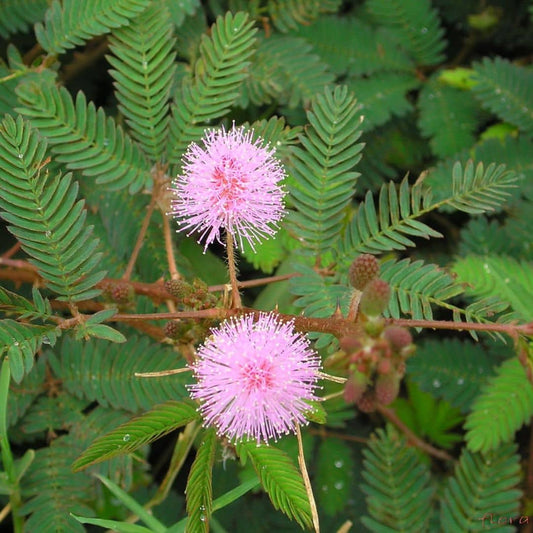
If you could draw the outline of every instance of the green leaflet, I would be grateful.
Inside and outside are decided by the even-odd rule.
[[[331,516],[336,516],[342,513],[343,509],[347,506],[347,502],[351,495],[354,472],[354,463],[351,446],[341,440],[330,438],[321,441],[318,450],[318,458],[313,486],[314,485],[318,502],[327,514]]]
[[[49,361],[55,375],[62,380],[65,389],[77,397],[97,402],[102,406],[125,410],[135,413],[145,410],[170,398],[179,399],[188,397],[184,384],[189,378],[188,373],[175,375],[148,378],[134,376],[136,372],[156,372],[183,366],[183,362],[178,360],[177,353],[170,348],[151,342],[145,337],[139,338],[133,335],[128,337],[127,342],[121,345],[97,339],[83,345],[68,336],[49,356]]]
[[[188,517],[186,529],[186,533],[208,533],[209,529],[209,521],[211,516],[213,499],[212,490],[212,473],[217,445],[217,439],[216,432],[212,429],[208,429],[199,445],[194,462],[192,464],[187,482],[186,494],[187,500],[187,513]]]
[[[533,414],[533,389],[518,359],[513,358],[504,362],[497,371],[497,375],[489,379],[482,391],[475,401],[465,423],[467,447],[474,452],[480,451],[484,453],[490,451],[495,450],[502,444],[509,442],[513,437],[516,431],[529,421]]]
[[[373,17],[382,24],[389,27],[398,34],[400,43],[412,56],[419,65],[430,65],[441,62],[444,58],[443,53],[446,43],[443,37],[444,31],[440,25],[437,11],[432,8],[430,0],[368,0],[365,5]]]
[[[31,256],[32,260],[48,283],[49,288],[60,295],[60,299],[71,301],[92,298],[100,292],[92,287],[104,277],[105,272],[94,272],[102,255],[96,252],[98,241],[91,236],[92,227],[84,227],[85,217],[83,201],[76,201],[78,187],[76,183],[71,183],[71,175],[51,175],[43,169],[46,146],[32,127],[20,117],[15,121],[8,115],[1,124],[0,135],[4,143],[0,149],[0,167],[4,172],[0,180],[2,195],[0,202],[1,216],[10,223],[9,229],[20,241],[24,250]]]
[[[300,103],[307,104],[319,93],[323,92],[325,87],[334,82],[334,78],[327,68],[313,52],[311,45],[301,38],[290,36],[273,35],[268,38],[261,39],[248,76],[243,83],[239,104],[244,107],[251,102],[258,105],[275,101],[285,104],[291,109],[296,108]]]
[[[414,242],[410,237],[420,237],[428,239],[432,237],[443,237],[440,233],[416,219],[433,209],[431,191],[421,184],[415,184],[410,188],[407,177],[402,180],[399,187],[393,182],[383,185],[380,191],[377,211],[374,199],[370,190],[366,193],[364,202],[362,202],[347,228],[341,250],[341,253],[348,265],[358,253],[380,253],[391,250],[400,250],[414,246]]]
[[[343,227],[347,209],[353,196],[358,175],[353,169],[360,159],[363,144],[357,142],[361,135],[361,120],[359,108],[353,95],[349,93],[346,87],[338,87],[334,89],[329,88],[314,98],[307,114],[310,125],[300,139],[303,148],[297,146],[292,149],[290,168],[293,179],[293,184],[290,189],[292,201],[298,212],[291,218],[305,244],[315,255],[319,256],[331,249]]]
[[[81,3],[77,0],[54,0],[45,14],[44,24],[39,22],[35,27],[35,34],[42,47],[48,52],[58,54],[82,44],[94,36],[109,32],[112,28],[116,28],[128,24],[130,19],[144,10],[149,4],[151,0],[93,0]]]
[[[380,533],[397,531],[425,533],[428,529],[432,513],[432,502],[434,490],[431,485],[429,469],[421,460],[420,456],[412,447],[408,447],[405,439],[389,424],[385,430],[379,428],[367,448],[363,451],[364,459],[364,469],[362,473],[365,483],[362,487],[367,496],[367,505],[370,516],[365,516],[361,520],[370,531]]]
[[[507,60],[497,57],[493,59],[486,58],[481,62],[474,64],[476,85],[472,89],[483,105],[503,120],[516,126],[523,131],[529,133],[533,132],[533,74],[531,70],[514,64]]]
[[[62,162],[71,170],[81,170],[85,176],[96,177],[96,182],[103,184],[110,189],[120,189],[128,187],[132,193],[138,191],[150,181],[149,166],[139,149],[129,136],[116,124],[113,118],[107,117],[102,108],[97,109],[92,102],[88,103],[83,93],[79,92],[74,100],[65,87],[59,88],[47,81],[40,80],[21,84],[17,89],[18,96],[23,105],[18,111],[29,118],[31,122],[49,142],[58,162]]]
[[[434,340],[428,340],[418,346],[415,355],[407,361],[407,372],[409,376],[423,391],[431,393],[435,397],[442,397],[464,413],[469,411],[474,400],[482,387],[494,373],[494,359],[489,356],[485,347],[480,345],[455,339],[444,339],[440,341]]]
[[[27,32],[34,23],[40,21],[44,15],[49,3],[47,0],[3,0],[0,5],[0,35],[5,39],[11,34],[19,32]]]
[[[352,76],[370,75],[378,71],[410,71],[413,67],[413,62],[401,48],[391,34],[381,29],[375,29],[367,23],[355,17],[334,15],[321,17],[313,24],[299,27],[297,34],[311,43],[323,62],[328,65],[330,70],[339,76],[346,73]],[[381,45],[376,47],[376,40]]]
[[[479,104],[470,92],[447,86],[441,83],[438,78],[434,78],[422,88],[418,102],[420,114],[418,121],[421,132],[425,137],[429,137],[432,151],[435,155],[442,158],[454,155],[464,149],[470,148],[475,142],[475,134],[478,128],[481,117],[481,110]]]
[[[168,134],[169,106],[168,100],[176,69],[175,59],[173,27],[168,10],[163,6],[154,4],[133,19],[131,24],[117,29],[110,38],[110,48],[114,55],[106,57],[114,69],[109,72],[115,80],[115,94],[119,102],[119,109],[124,116],[134,138],[139,144],[153,163],[163,161],[166,148],[166,138]]]
[[[274,507],[280,510],[297,523],[303,528],[312,526],[312,520],[309,502],[301,474],[286,453],[270,445],[257,446],[255,442],[246,442],[239,444],[238,449],[242,450],[250,459],[265,491],[266,491]]]
[[[516,531],[514,526],[505,525],[511,517],[516,517],[519,513],[522,491],[517,488],[521,478],[519,457],[516,453],[516,445],[507,444],[485,454],[464,450],[452,476],[448,479],[441,500],[441,510],[440,515],[442,531],[446,533],[455,533],[459,531],[483,531],[487,529],[508,532]],[[505,522],[492,527],[500,517],[505,517]]]
[[[239,12],[234,15],[227,13],[225,17],[219,17],[211,29],[211,37],[204,35],[200,47],[200,57],[195,63],[192,76],[185,76],[172,108],[172,118],[170,122],[170,130],[168,158],[170,162],[177,164],[189,143],[201,137],[206,123],[211,120],[225,115],[238,96],[238,88],[246,76],[245,69],[254,51],[254,35],[256,31],[246,13]]]
[[[29,498],[20,511],[25,515],[32,513],[25,523],[25,528],[29,531],[54,531],[58,533],[83,533],[84,529],[68,514],[71,512],[93,517],[94,511],[84,503],[89,499],[94,485],[90,478],[84,473],[72,474],[71,465],[77,454],[77,450],[67,436],[54,440],[50,446],[37,450],[35,459],[28,472],[23,479],[23,489]]]
[[[411,72],[379,72],[368,78],[349,78],[346,83],[351,91],[355,93],[361,105],[362,112],[365,118],[363,125],[364,131],[369,131],[389,121],[392,116],[402,117],[414,109],[407,96],[408,92],[420,87],[420,82]]]
[[[123,424],[111,432],[95,440],[91,445],[74,463],[72,467],[75,471],[83,469],[90,465],[121,455],[130,453],[164,435],[198,418],[198,414],[195,405],[191,402],[177,402],[171,400],[154,408],[150,411]]]
[[[495,297],[511,306],[514,311],[525,321],[533,319],[533,311],[531,305],[533,294],[533,267],[531,263],[518,261],[509,256],[483,256],[469,255],[456,261],[453,268],[459,282],[465,283],[468,287],[467,293],[480,297]]]

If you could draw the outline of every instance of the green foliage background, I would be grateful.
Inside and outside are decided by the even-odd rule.
[[[392,287],[386,317],[504,324],[533,321],[533,69],[533,4],[523,1],[431,0],[207,0],[7,0],[0,4],[0,180],[1,254],[18,244],[15,255],[0,256],[0,448],[0,505],[18,504],[13,526],[25,531],[77,532],[98,526],[125,531],[208,531],[296,531],[312,526],[311,512],[296,457],[295,436],[261,448],[243,442],[234,450],[203,429],[187,393],[188,373],[143,380],[133,374],[183,368],[214,321],[184,322],[173,339],[163,321],[113,322],[115,313],[166,313],[165,294],[152,298],[142,287],[169,278],[164,238],[167,203],[151,204],[151,193],[179,172],[181,157],[191,141],[200,139],[206,127],[245,123],[273,146],[287,169],[288,213],[276,238],[240,255],[242,279],[298,273],[293,279],[244,292],[246,306],[316,317],[330,317],[339,305],[345,313],[349,302],[348,266],[360,252],[379,256],[382,276]],[[529,436],[521,429],[533,416],[533,390],[525,371],[533,356],[531,338],[479,333],[438,333],[421,328],[414,331],[417,353],[409,360],[400,398],[391,406],[405,428],[431,445],[447,450],[449,460],[437,459],[408,444],[406,437],[378,414],[364,415],[338,397],[342,387],[325,383],[324,416],[302,431],[304,446],[323,531],[336,531],[349,520],[355,531],[513,531],[509,518],[532,515],[533,488],[524,483]],[[204,255],[192,236],[174,235],[172,243],[179,271],[191,285],[189,300],[176,303],[182,311],[222,306],[222,297],[205,287],[227,283],[223,254],[216,249]],[[155,209],[129,283],[120,285],[147,209]],[[336,338],[315,332],[310,335],[324,359],[339,350]],[[503,526],[481,519],[490,515],[507,519]],[[23,270],[3,259],[27,261]],[[143,525],[127,523],[134,513]],[[86,320],[68,322],[81,311]]]

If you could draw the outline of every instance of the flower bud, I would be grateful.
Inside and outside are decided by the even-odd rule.
[[[355,370],[348,378],[345,386],[344,393],[344,398],[347,404],[351,404],[359,401],[361,397],[367,388],[368,382],[367,377],[363,374]]]
[[[373,391],[367,390],[356,403],[359,410],[365,413],[370,413],[376,410],[376,399]]]
[[[378,278],[369,282],[363,291],[360,302],[360,309],[365,315],[372,316],[377,316],[384,312],[387,307],[391,293],[389,284],[385,281]]]
[[[398,376],[394,373],[387,374],[382,374],[377,377],[375,387],[375,393],[377,401],[383,405],[387,405],[393,402],[397,397],[399,392],[400,380]]]
[[[349,271],[349,280],[351,285],[355,288],[362,291],[370,281],[376,278],[379,273],[379,264],[377,260],[373,255],[367,254],[361,254],[351,264]]]
[[[405,328],[397,326],[390,326],[385,329],[384,333],[384,337],[389,343],[392,349],[398,352],[412,343],[412,337],[409,331]]]

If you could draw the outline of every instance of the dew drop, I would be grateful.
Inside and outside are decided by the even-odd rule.
[[[21,153],[19,153],[18,156],[19,159],[22,159],[23,158],[23,154]]]
[[[441,384],[440,380],[436,379],[434,379],[432,385],[433,383],[433,387],[438,388],[440,388]]]
[[[19,346],[19,342],[17,341],[12,344],[15,346]]]
[[[200,520],[203,522],[207,521],[206,520],[206,516],[203,514],[200,515]]]
[[[47,230],[45,233],[46,238],[47,237],[51,237],[52,234],[51,231]]]
[[[464,378],[461,377],[457,379],[457,384],[459,385],[463,385],[464,383]]]
[[[103,143],[104,146],[108,146],[109,144],[109,140],[108,138],[104,138]]]
[[[123,437],[123,441],[126,442],[128,442],[129,441],[131,437],[130,434],[125,434]]]
[[[47,337],[49,336],[43,336],[42,339],[42,344],[45,344],[50,345],[51,343],[49,338]]]
[[[327,485],[322,485],[321,490],[324,492],[328,492],[329,488]]]
[[[340,490],[344,487],[344,483],[341,481],[339,481],[335,483],[334,486],[336,490]]]
[[[428,32],[428,28],[427,27],[423,27],[422,29],[421,27],[420,33],[425,34]]]
[[[342,468],[343,464],[344,464],[342,460],[336,460],[334,464],[336,468]]]

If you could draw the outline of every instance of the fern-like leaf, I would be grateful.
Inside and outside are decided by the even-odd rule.
[[[486,58],[480,63],[474,64],[476,84],[472,89],[484,106],[489,109],[503,120],[509,122],[525,132],[529,133],[533,132],[533,73],[529,69],[513,64],[507,60],[500,58],[490,59]]]
[[[352,76],[370,75],[378,71],[410,71],[413,67],[413,62],[391,37],[386,31],[376,30],[366,23],[354,17],[338,16],[326,16],[320,18],[311,25],[301,26],[298,30],[298,34],[312,44],[314,49],[328,66],[331,71],[338,75],[349,73]]]
[[[104,407],[110,406],[116,409],[123,409],[135,413],[149,408],[170,398],[179,399],[187,397],[185,386],[185,378],[179,375],[154,378],[134,377],[135,372],[155,372],[184,365],[181,361],[177,364],[176,351],[151,343],[146,337],[140,338],[131,335],[125,343],[119,346],[112,342],[97,340],[82,345],[71,338],[65,338],[56,352],[49,355],[50,364],[55,374],[62,379],[63,385],[70,393],[78,397],[97,402]]]
[[[130,20],[146,8],[150,4],[150,0],[93,0],[81,3],[77,0],[54,0],[45,15],[44,24],[40,23],[36,24],[35,31],[37,39],[41,45],[47,52],[57,54],[63,53],[67,50],[80,45],[94,36],[109,32],[113,28],[117,28],[129,24]]]
[[[509,195],[508,189],[515,186],[517,178],[515,172],[506,169],[505,165],[498,165],[492,163],[485,168],[482,162],[478,163],[475,167],[473,161],[469,160],[464,168],[460,162],[456,162],[453,167],[452,174],[453,186],[452,197],[446,201],[448,205],[465,212],[472,214],[477,214],[493,210],[504,202]]]
[[[96,183],[106,184],[109,189],[118,189],[129,187],[131,192],[139,191],[150,179],[148,163],[144,159],[142,152],[114,121],[111,117],[107,117],[101,107],[97,110],[92,102],[88,104],[82,92],[78,93],[75,102],[65,87],[59,88],[50,83],[29,82],[18,87],[17,92],[24,107],[17,110],[29,118],[32,123],[49,142],[57,160],[66,164],[68,168],[82,171],[84,175],[96,177]]]
[[[320,255],[331,248],[341,231],[346,210],[354,193],[358,174],[352,170],[360,159],[363,145],[357,142],[361,134],[357,103],[345,86],[334,89],[328,88],[314,99],[307,116],[311,125],[300,138],[303,148],[293,147],[291,166],[295,183],[291,188],[291,197],[297,210],[293,220],[298,225],[298,233],[315,255]]]
[[[510,257],[502,256],[481,256],[469,255],[456,261],[453,267],[453,271],[457,276],[457,281],[467,284],[467,293],[480,297],[497,297],[500,301],[509,304],[522,320],[533,320],[533,311],[531,304],[533,297],[533,265],[526,262],[520,262]]]
[[[285,104],[290,108],[295,108],[302,102],[306,107],[315,95],[324,91],[324,87],[333,83],[335,77],[327,71],[327,67],[313,51],[311,45],[301,38],[285,36],[273,35],[261,40],[248,77],[243,85],[241,99],[239,103],[244,106],[248,106],[248,100],[258,105],[275,101]]]
[[[516,452],[516,445],[508,444],[485,454],[473,453],[465,449],[455,469],[454,476],[448,479],[441,501],[441,530],[445,533],[455,533],[459,531],[477,531],[494,530],[508,532],[517,531],[514,527],[498,522],[495,528],[491,526],[503,515],[508,519],[518,515],[522,493],[517,487],[521,477],[520,459]]]
[[[434,154],[441,158],[451,156],[464,149],[470,148],[475,142],[475,132],[479,125],[480,113],[479,105],[470,92],[443,85],[436,80],[432,80],[423,87],[418,102],[420,114],[418,123],[424,136],[431,138],[430,145]]]
[[[464,412],[469,411],[472,403],[482,387],[494,373],[493,361],[482,346],[468,342],[462,342],[456,339],[439,341],[431,340],[425,342],[417,348],[415,356],[409,359],[407,365],[409,377],[424,391],[430,393],[436,397],[442,397],[452,405],[459,408]]]
[[[454,307],[448,304],[448,300],[462,293],[463,289],[460,284],[456,283],[451,276],[434,264],[424,264],[422,260],[411,262],[408,258],[400,261],[389,260],[381,265],[381,277],[391,285],[391,296],[388,307],[388,313],[395,318],[399,318],[402,313],[410,315],[413,319],[424,319],[429,320],[433,319],[432,305],[436,305],[454,310]]]
[[[440,63],[444,59],[443,51],[446,44],[443,38],[444,31],[440,24],[436,10],[432,9],[430,0],[368,0],[366,4],[367,8],[380,24],[391,27],[400,37],[400,42],[414,57],[418,64],[429,65]]]
[[[168,11],[165,7],[154,4],[135,18],[129,26],[124,26],[114,32],[110,39],[110,49],[114,54],[107,59],[114,68],[110,73],[115,80],[116,96],[119,102],[119,109],[125,117],[133,138],[137,141],[149,158],[154,162],[161,161],[166,150],[166,142],[169,107],[168,100],[175,72],[175,39],[172,34],[173,28]]]
[[[27,32],[34,23],[40,21],[43,17],[48,7],[48,0],[4,0],[0,5],[0,36],[6,38],[11,34],[18,32]]]
[[[389,424],[386,429],[378,429],[368,448],[363,451],[364,458],[362,475],[366,483],[361,487],[367,496],[367,506],[370,517],[365,516],[360,520],[371,531],[381,533],[388,531],[405,531],[422,533],[429,530],[429,525],[432,513],[432,496],[434,491],[430,483],[429,469],[422,461],[413,448],[407,446],[405,438],[400,436]]]
[[[264,489],[267,493],[274,507],[280,510],[290,518],[296,521],[302,528],[311,527],[312,523],[311,510],[301,473],[297,469],[288,455],[281,450],[272,446],[257,446],[255,442],[247,442],[239,444],[239,449],[244,451],[251,461]]]
[[[249,59],[254,52],[254,35],[256,31],[246,13],[240,12],[234,15],[228,13],[224,18],[219,17],[211,29],[210,37],[204,35],[200,47],[200,56],[195,65],[192,76],[184,78],[181,89],[172,108],[172,117],[170,124],[169,160],[176,164],[190,142],[202,136],[205,123],[226,114],[237,97],[239,88],[246,75],[246,68],[249,63]]]
[[[212,510],[212,472],[217,444],[217,438],[214,429],[209,429],[205,433],[203,438],[198,448],[195,459],[190,470],[187,482],[186,495],[188,521],[187,519],[186,533],[208,533],[209,529],[209,521]]]
[[[496,449],[503,443],[509,442],[513,437],[516,431],[533,416],[533,388],[528,380],[523,368],[515,357],[504,362],[497,371],[497,375],[489,380],[481,393],[477,398],[465,423],[467,445],[469,450],[485,452]]]
[[[350,78],[345,82],[354,93],[361,106],[362,112],[365,118],[363,125],[364,131],[369,131],[389,121],[392,116],[401,117],[412,111],[413,107],[407,96],[409,91],[416,89],[421,83],[412,73],[398,72],[379,72],[368,78]]]
[[[266,8],[269,15],[275,27],[282,32],[287,32],[295,29],[302,25],[309,25],[321,15],[319,14],[334,12],[339,8],[340,0],[268,0]]]
[[[90,465],[124,454],[130,453],[166,434],[198,418],[196,407],[192,402],[183,402],[169,401],[154,408],[150,411],[123,424],[109,433],[95,440],[89,447],[74,463],[72,468],[76,471],[85,468]]]
[[[320,505],[329,516],[336,516],[343,511],[346,506],[351,493],[354,467],[353,452],[351,446],[340,440],[331,438],[322,440],[319,446],[315,480],[314,485],[319,488],[316,495]]]
[[[10,223],[9,229],[20,241],[24,251],[29,254],[51,290],[59,294],[62,300],[74,301],[92,298],[101,292],[93,287],[103,278],[106,272],[96,271],[101,255],[96,252],[98,241],[91,236],[92,228],[84,226],[85,216],[83,201],[76,201],[78,185],[71,182],[71,175],[52,175],[43,169],[46,145],[39,137],[38,133],[19,117],[16,121],[8,115],[0,126],[0,137],[3,141],[0,150],[0,168],[5,172],[0,178],[0,188],[2,195],[0,202],[1,216]]]
[[[0,287],[0,310],[10,314],[15,314],[20,319],[33,319],[37,318],[46,319],[52,315],[52,309],[49,300],[42,297],[38,289],[33,286],[32,291],[34,301],[32,302],[20,295],[12,292]]]
[[[72,474],[71,465],[77,454],[77,450],[66,436],[57,439],[48,447],[37,450],[35,459],[22,482],[22,492],[28,500],[21,508],[21,513],[25,515],[32,514],[25,522],[25,530],[30,531],[37,531],[45,533],[81,533],[85,531],[78,522],[71,517],[70,512],[84,516],[93,516],[95,512],[84,503],[89,500],[92,494],[93,484],[90,477],[83,473]]]
[[[361,203],[346,232],[342,249],[342,255],[347,261],[351,261],[358,253],[380,253],[391,250],[400,250],[416,245],[410,237],[426,238],[435,237],[442,237],[442,235],[417,219],[434,208],[430,191],[421,184],[416,184],[410,188],[406,177],[397,189],[396,183],[391,182],[383,186],[380,191],[377,210],[371,191],[367,192],[365,201]]]

